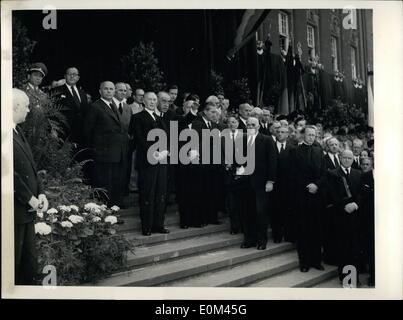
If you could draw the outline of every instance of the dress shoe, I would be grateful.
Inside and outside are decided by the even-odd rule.
[[[235,235],[239,233],[238,232],[237,230],[231,230],[230,233],[231,235]]]
[[[187,229],[190,228],[186,225],[181,225],[180,228],[183,229]]]
[[[265,250],[266,248],[266,244],[261,244],[257,246],[257,250]]]
[[[274,241],[273,242],[277,244],[282,242],[282,240],[277,238],[272,240]]]
[[[305,266],[301,266],[300,269],[301,272],[305,272],[304,273],[309,271],[309,267]]]
[[[257,245],[254,243],[242,243],[241,246],[241,248],[245,249],[243,248],[249,248],[254,247]]]
[[[142,234],[145,236],[150,236],[151,234],[151,230],[143,230]]]
[[[322,271],[326,269],[322,266],[324,265],[319,264],[317,265],[313,265],[312,267],[316,269]]]

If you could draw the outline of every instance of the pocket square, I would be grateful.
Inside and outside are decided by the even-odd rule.
[[[61,95],[61,98],[66,98],[66,96],[65,95]]]

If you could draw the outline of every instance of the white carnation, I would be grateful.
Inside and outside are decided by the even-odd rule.
[[[37,216],[42,219],[43,217],[43,212],[41,211],[37,211]]]
[[[70,215],[68,218],[71,222],[75,224],[80,223],[84,221],[84,218],[80,216],[76,215]]]
[[[47,214],[52,215],[53,214],[57,214],[58,213],[57,209],[53,208],[49,208],[51,209],[47,210]]]
[[[77,212],[79,212],[79,210],[78,206],[74,205],[71,205],[69,206],[71,210],[73,210]]]
[[[117,218],[114,216],[110,216],[112,215],[108,216],[105,218],[105,222],[108,222],[112,224],[112,225],[116,223],[117,223]]]
[[[57,208],[62,211],[69,212],[71,211],[70,206],[69,206],[62,205]]]
[[[89,211],[96,209],[99,209],[99,205],[98,205],[94,203],[87,203],[86,205],[85,203],[84,210]]]
[[[45,223],[44,222],[40,222],[35,224],[35,231],[36,235],[38,233],[41,235],[47,235],[51,233],[51,227]]]
[[[117,206],[115,205],[111,207],[111,210],[114,211],[118,211],[121,209]]]
[[[99,217],[95,217],[91,220],[96,223],[96,222],[100,222],[101,220],[101,218]]]
[[[107,206],[104,204],[103,203],[100,207],[100,209],[105,210],[107,209]]]
[[[68,228],[72,228],[73,226],[73,224],[69,221],[63,221],[62,223],[61,221],[61,226],[65,228],[67,227]]]

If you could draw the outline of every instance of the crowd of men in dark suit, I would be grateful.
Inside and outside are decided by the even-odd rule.
[[[172,86],[166,91],[148,93],[138,87],[133,95],[129,84],[105,81],[100,84],[98,100],[90,104],[84,91],[77,87],[79,76],[78,69],[73,67],[66,70],[64,85],[51,91],[58,100],[67,119],[65,137],[73,141],[79,151],[90,150],[85,156],[94,159],[94,167],[86,174],[93,186],[106,188],[108,197],[104,200],[110,205],[123,206],[123,196],[129,191],[138,190],[143,235],[148,236],[154,233],[170,233],[164,224],[164,217],[171,194],[175,190],[181,228],[201,228],[209,224],[220,224],[220,211],[230,216],[230,234],[244,233],[244,240],[240,248],[266,249],[270,224],[274,243],[285,241],[296,243],[301,273],[313,268],[323,270],[322,261],[339,266],[339,274],[342,279],[344,265],[354,265],[358,271],[369,268],[370,284],[374,284],[374,271],[373,138],[371,129],[363,133],[357,129],[353,136],[347,136],[347,130],[324,130],[320,123],[309,126],[303,116],[274,115],[271,108],[255,108],[249,103],[242,103],[231,111],[223,94],[209,97],[201,104],[197,94],[187,94],[177,107],[178,86]],[[179,128],[178,135],[186,129],[196,133],[200,141],[197,147],[191,146],[185,154],[186,161],[170,163],[170,140],[179,138],[170,134],[173,126]],[[208,140],[211,162],[200,163],[204,153],[202,136],[206,132],[220,132],[222,156],[230,161],[213,162],[214,140]],[[157,150],[150,155],[149,151],[154,142],[146,137],[155,128],[167,133],[167,148]],[[245,173],[248,163],[240,162],[237,154],[245,151],[253,149],[254,169],[251,173]],[[180,148],[190,146],[189,138],[178,143]],[[44,67],[34,66],[29,73],[40,72]],[[221,135],[225,129],[229,129],[229,140]],[[233,147],[229,156],[226,147],[228,143]],[[32,194],[40,193],[36,186]]]

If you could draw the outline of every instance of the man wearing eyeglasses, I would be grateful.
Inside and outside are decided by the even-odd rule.
[[[77,86],[80,76],[77,67],[71,67],[66,70],[64,77],[66,82],[63,86],[56,88],[52,96],[56,97],[58,103],[61,107],[61,111],[66,118],[67,124],[64,128],[65,132],[63,138],[69,138],[70,141],[78,145],[82,145],[82,134],[83,120],[88,108],[87,94]]]

